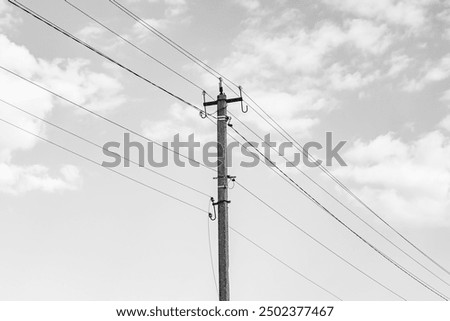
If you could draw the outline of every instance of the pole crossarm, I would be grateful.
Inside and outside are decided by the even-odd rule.
[[[229,103],[242,102],[243,100],[243,98],[241,97],[236,98],[226,99],[227,104]],[[214,100],[216,101],[207,102],[203,103],[203,106],[207,107],[208,106],[213,106],[218,104],[218,100]]]
[[[240,97],[228,99],[223,91],[222,80],[220,79],[218,100],[208,102],[204,101],[203,105],[205,109],[204,112],[205,118],[207,114],[206,109],[207,106],[217,106],[217,161],[217,177],[213,178],[217,180],[217,202],[213,202],[213,207],[217,206],[217,215],[213,217],[218,219],[218,244],[219,288],[219,297],[220,301],[230,301],[229,268],[229,237],[228,214],[228,206],[230,202],[228,198],[228,180],[234,180],[236,177],[228,175],[227,152],[227,135],[228,123],[230,119],[227,112],[227,107],[228,103],[232,103],[241,102],[241,109],[243,110],[243,100],[242,95]]]

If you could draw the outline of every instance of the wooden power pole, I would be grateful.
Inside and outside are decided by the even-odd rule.
[[[217,157],[218,163],[217,165],[218,199],[216,203],[218,209],[217,213],[218,219],[218,254],[219,258],[218,262],[219,268],[219,301],[230,301],[229,263],[229,246],[228,223],[228,205],[230,202],[228,198],[228,181],[232,178],[228,175],[227,152],[227,131],[229,119],[227,112],[227,104],[242,101],[242,97],[227,100],[227,96],[223,93],[222,79],[220,78],[219,93],[217,101],[209,102],[205,102],[204,107],[208,106],[217,105]]]

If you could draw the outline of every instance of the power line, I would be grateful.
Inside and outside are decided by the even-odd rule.
[[[93,160],[59,144],[49,140],[45,138],[23,128],[1,118],[0,117],[0,121],[11,126],[15,128],[31,135],[41,140],[59,148],[74,155],[91,163],[99,166],[114,173],[149,189],[165,196],[180,203],[184,204],[192,208],[204,213],[211,214],[202,209],[195,205],[176,197],[169,194],[149,185],[131,177],[122,173],[111,168],[105,167],[101,164]]]
[[[143,49],[115,31],[86,12],[79,7],[72,3],[68,0],[65,0],[66,3],[81,13],[85,16],[98,24],[119,38],[123,41],[127,43],[140,52],[146,56],[159,64],[165,68],[181,78],[203,92],[207,92],[203,88],[185,76],[175,70],[163,62],[152,55],[147,51]]]
[[[158,37],[210,74],[217,78],[221,77],[236,87],[240,87],[237,84],[215,69],[204,62],[199,58],[174,41],[134,13],[123,5],[114,0],[110,0],[115,6],[128,15]],[[337,178],[322,165],[318,165],[320,169],[346,192],[355,199],[393,231],[400,237],[424,256],[446,273],[450,275],[449,271],[419,248],[372,209]],[[285,135],[285,134],[300,147],[300,149],[294,145],[298,151],[302,152],[305,156],[315,160],[313,156],[305,152],[302,145],[296,140],[260,106],[250,97],[248,93],[243,90],[242,91],[252,103],[256,105],[278,128],[271,123],[254,108],[249,104],[250,106],[257,114],[261,118],[286,139],[289,140]],[[401,250],[404,253],[435,276],[448,285],[448,283],[443,280],[405,252]],[[225,83],[226,88],[227,86],[233,93],[238,94],[232,88]],[[327,191],[329,195],[331,194]]]
[[[288,268],[292,271],[306,280],[329,294],[340,301],[342,301],[342,299],[333,293],[317,283],[300,272],[295,269],[291,266],[281,260],[277,257],[272,254],[263,247],[259,245],[246,236],[241,233],[232,227],[230,227],[231,230],[246,240],[265,253]]]
[[[297,225],[288,219],[282,214],[269,205],[260,198],[255,194],[238,182],[235,183],[239,185],[246,191],[255,198],[288,222],[306,235],[314,241],[329,251],[364,275],[396,296],[403,300],[407,300],[401,296],[372,277],[358,268],[338,254],[326,246],[311,235],[302,229]],[[268,166],[271,170],[286,182],[298,190],[299,187],[289,176],[281,174],[272,167]],[[241,135],[240,135],[246,142],[248,144],[257,150],[259,154],[260,154],[270,162],[275,165],[271,160],[267,159],[264,155],[260,153],[258,149],[256,148]],[[229,136],[240,145],[247,149],[246,145],[243,145],[234,137],[228,133],[228,137]],[[300,187],[301,191],[309,195],[309,194]],[[445,281],[436,276],[445,283]],[[433,272],[432,272],[427,269],[430,273],[434,273]],[[281,172],[283,171],[278,168]]]
[[[212,274],[214,281],[216,292],[219,297],[219,291],[218,287],[216,274],[214,264],[212,249],[211,240],[210,221],[211,219],[208,215],[207,219],[207,223],[208,241],[209,250],[210,262],[211,266]],[[212,198],[211,198],[208,203],[208,211],[210,214],[211,210],[211,206],[213,203],[214,199]]]
[[[132,74],[142,80],[176,99],[185,104],[197,110],[202,114],[205,112],[200,108],[168,90],[145,77],[114,59],[97,49],[85,42],[75,36],[69,32],[50,21],[45,18],[32,10],[26,6],[16,1],[8,0],[11,3],[28,14],[49,26],[62,34],[66,36],[90,50],[109,61]]]
[[[138,180],[110,168],[105,167],[95,161],[72,150],[27,130],[10,122],[0,118],[0,121],[37,138],[52,145],[91,163],[99,166],[116,174],[128,179],[133,182],[159,193],[165,196],[199,211],[203,213],[207,213],[209,217],[212,214],[202,209],[197,206],[160,190]],[[339,298],[326,289],[303,274],[299,272],[277,257],[249,238],[245,236],[237,231],[233,227],[229,227],[234,231],[243,237],[248,241],[262,250],[269,255],[275,260],[289,268],[297,274],[301,276],[316,286],[327,292],[340,300]]]
[[[23,109],[15,105],[0,98],[0,102],[2,102],[7,105],[19,111],[37,119],[72,136],[77,138],[85,142],[102,150],[103,151],[107,151],[107,149],[100,145],[73,132],[59,126],[38,116]],[[142,166],[141,164],[130,159],[124,156],[117,154],[124,160],[128,161],[150,172],[173,182],[177,184],[193,191],[203,196],[209,197],[211,196],[195,188],[163,174],[156,171],[146,166]]]
[[[402,296],[393,290],[365,272],[356,266],[333,250],[306,231],[299,226],[280,212],[274,208],[261,198],[241,183],[237,181],[235,183],[239,186],[250,195],[253,197],[287,222],[305,235],[319,245],[338,258],[357,271],[383,288],[393,294],[397,297],[405,301],[407,300]]]
[[[166,43],[177,51],[211,75],[217,79],[222,78],[237,88],[240,87],[231,80],[219,72],[215,69],[204,62],[199,58],[171,39],[163,33],[140,17],[135,13],[130,10],[125,6],[121,4],[114,0],[108,0],[116,7],[141,25]],[[225,82],[223,84],[235,94],[237,95],[237,92]]]
[[[152,26],[143,19],[123,5],[114,0],[109,0],[112,4],[122,11],[155,35],[168,44],[187,58],[199,66],[207,72],[217,78],[218,72],[210,67],[200,59],[182,47],[158,30]]]
[[[319,167],[323,172],[347,193],[365,208],[368,210],[380,220],[384,224],[402,239],[433,263],[443,271],[447,274],[450,275],[449,271],[439,263],[427,254],[401,233],[397,229],[384,219],[377,213],[359,197],[354,193],[341,181],[336,177],[326,168],[320,164]],[[261,118],[268,124],[273,128],[285,139],[294,143],[294,147],[299,151],[306,157],[311,158],[314,162],[316,159],[312,155],[306,152],[301,144],[291,135],[277,122],[259,105],[243,90],[242,91],[249,99],[260,110],[274,123],[276,124],[277,128],[260,114],[255,108],[251,108],[257,113],[257,115]],[[443,281],[447,284],[449,283]]]
[[[427,289],[432,292],[446,301],[448,301],[448,298],[430,285],[416,276],[387,255],[380,250],[351,228],[350,226],[345,223],[323,205],[304,189],[282,170],[271,160],[262,153],[238,131],[232,126],[230,126],[236,133],[239,136],[258,152],[258,153],[273,165],[278,171],[295,185],[299,191],[317,206],[320,208],[359,239],[377,253],[404,273],[420,284]]]
[[[41,17],[43,19],[39,19],[39,15],[35,15],[31,10],[27,13],[29,13],[45,23],[66,35],[70,37],[70,32],[69,34],[64,33],[67,32],[65,30],[61,29],[56,25]],[[81,42],[80,43],[84,45],[88,48],[101,55],[107,59],[111,61],[107,56],[103,56],[100,52],[97,52],[95,48],[91,47],[88,45]],[[117,65],[121,67],[141,78],[140,76],[131,70],[126,67],[122,65],[119,64]],[[167,91],[165,92],[175,97],[182,100],[183,102],[189,104],[187,105],[191,104],[187,102]],[[13,4],[17,6],[23,10],[27,11],[26,9],[22,8],[16,4],[14,2]],[[191,105],[191,107],[193,107],[202,112],[198,107]],[[73,38],[71,37],[74,41],[80,42],[76,40],[79,39],[75,37]],[[162,88],[156,85],[159,89],[164,90],[164,88]],[[154,83],[150,82],[151,84],[155,85]],[[114,2],[116,1],[111,1]]]
[[[89,49],[90,49],[100,55],[109,60],[128,71],[143,79],[143,80],[147,80],[139,75],[121,64],[116,62],[99,51],[85,43],[79,39],[71,35],[71,34],[60,28],[57,25],[50,22],[49,21],[30,10],[25,7],[17,6],[22,9],[26,12],[32,15],[36,18],[40,20],[53,28],[83,45]],[[151,82],[149,82],[153,85],[172,95],[174,95],[160,87]],[[185,101],[181,99],[184,102],[190,105],[190,104]],[[174,96],[175,97],[179,99],[181,98]],[[195,108],[197,107],[193,106],[191,106]]]
[[[238,88],[237,85],[205,63],[198,58],[163,34],[146,22],[120,4],[113,0],[109,0],[112,2],[123,11],[126,13],[170,45],[190,59],[200,65],[205,67],[204,69],[216,77],[219,76],[227,80]],[[394,243],[381,233],[374,228],[353,211],[351,210],[329,192],[327,191],[310,177],[301,171],[305,175],[318,186],[336,201],[343,206],[378,234],[415,262],[425,269],[434,276],[447,285],[450,284],[444,280],[417,260]],[[349,193],[354,197],[356,197],[361,202],[363,201],[360,199],[328,171],[328,170],[321,165],[319,167],[329,176]],[[414,245],[396,230],[394,229],[397,234],[414,247],[439,267],[448,273],[444,268]],[[247,93],[245,93],[250,100],[256,105],[274,122],[285,132],[287,133],[279,124],[258,105],[256,103]],[[363,205],[372,212],[380,219],[392,229],[394,228],[390,225],[364,203]],[[309,154],[304,151],[302,146],[302,152],[307,158]],[[291,139],[301,146],[293,137],[288,134]],[[269,123],[271,126],[279,132],[273,125]],[[237,117],[233,116],[240,122],[242,123]],[[264,119],[259,113],[257,114]],[[315,159],[311,156],[313,160]]]
[[[72,105],[105,121],[115,126],[131,133],[147,141],[155,144],[183,158],[191,161],[211,171],[215,172],[215,170],[198,161],[172,149],[141,134],[117,122],[97,113],[51,90],[29,79],[24,77],[13,71],[0,65],[0,69],[1,69],[47,92],[50,93],[56,97],[67,102]]]
[[[427,267],[397,245],[387,237],[376,229],[365,220],[359,215],[331,193],[326,189],[319,183],[315,181],[312,177],[302,170],[297,166],[293,167],[298,171],[335,201],[370,229],[381,237],[401,252],[439,280],[448,286],[450,286],[450,283],[449,283]],[[263,138],[246,124],[240,120],[230,112],[229,112],[240,124],[246,128],[257,137],[263,142]],[[271,150],[278,154],[280,156],[286,161],[289,162],[289,160],[277,150],[273,146],[269,146]]]

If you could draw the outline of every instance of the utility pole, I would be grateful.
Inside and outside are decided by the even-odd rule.
[[[218,183],[218,199],[217,203],[218,209],[218,235],[219,261],[219,301],[229,301],[230,297],[229,288],[229,246],[228,223],[228,180],[227,157],[227,126],[228,122],[226,94],[225,96],[222,89],[218,97],[217,112],[217,151],[218,169],[217,167],[218,177],[217,181]]]
[[[210,106],[217,105],[217,162],[218,201],[213,204],[218,206],[218,254],[219,258],[218,262],[219,268],[219,301],[230,301],[229,269],[229,245],[228,222],[228,205],[230,202],[228,198],[228,181],[235,178],[228,175],[227,152],[227,131],[229,119],[227,112],[227,104],[242,101],[242,97],[227,100],[227,97],[223,91],[222,79],[220,77],[219,94],[216,101],[203,103],[205,107]],[[205,109],[205,117],[207,115]]]

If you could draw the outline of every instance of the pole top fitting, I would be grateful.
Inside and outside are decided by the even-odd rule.
[[[221,77],[219,79],[219,91],[222,96],[223,93],[223,81]]]

